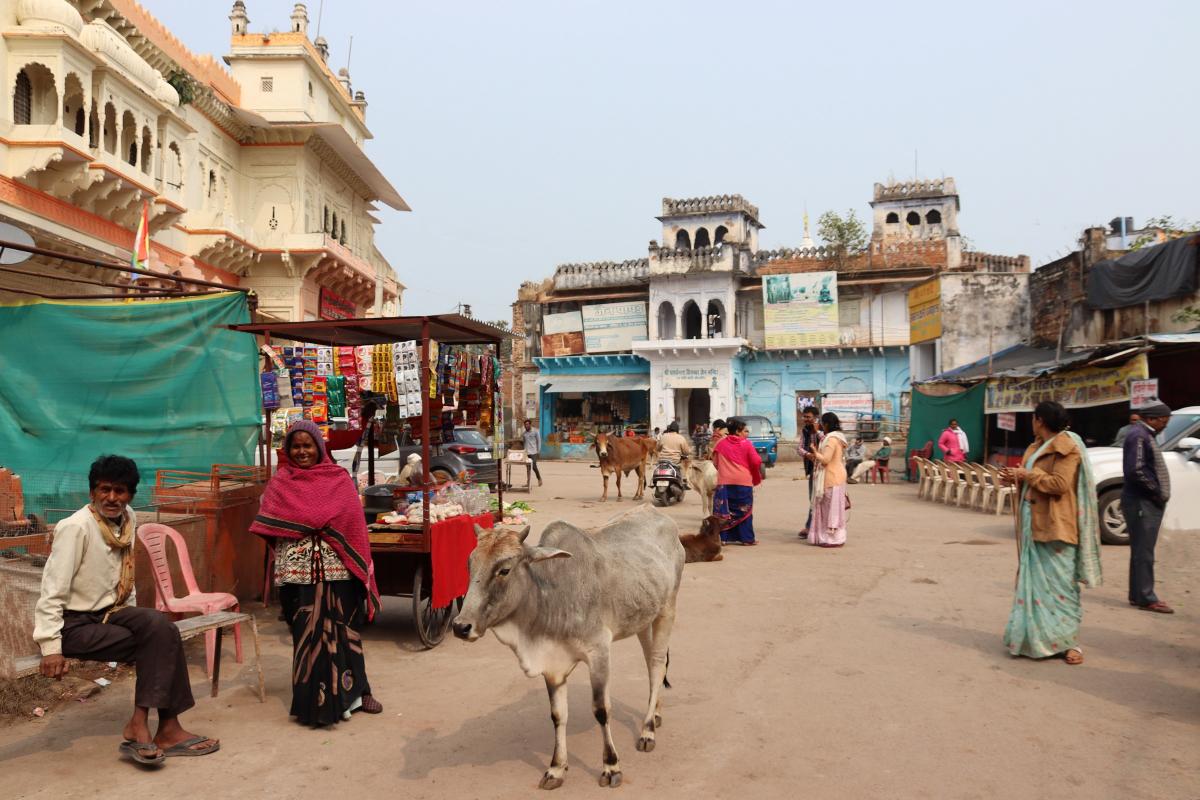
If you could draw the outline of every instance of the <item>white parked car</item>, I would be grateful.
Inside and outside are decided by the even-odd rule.
[[[1157,436],[1171,480],[1171,497],[1165,512],[1162,526],[1164,530],[1183,531],[1200,530],[1200,405],[1176,410],[1166,428]],[[1098,491],[1100,524],[1102,540],[1107,544],[1128,544],[1128,533],[1120,505],[1120,498],[1123,482],[1123,450],[1116,447],[1092,447],[1087,449]]]

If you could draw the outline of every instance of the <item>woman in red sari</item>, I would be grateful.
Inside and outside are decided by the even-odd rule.
[[[258,515],[249,530],[268,539],[275,551],[275,579],[283,611],[293,635],[293,698],[290,712],[301,724],[332,725],[360,709],[368,713],[381,713],[382,705],[373,697],[366,676],[360,630],[365,619],[372,619],[380,607],[364,514],[358,493],[348,472],[328,457],[319,427],[311,421],[299,421],[288,429],[277,470],[264,491]]]
[[[722,542],[752,546],[757,544],[752,520],[753,498],[753,488],[761,482],[761,458],[750,441],[746,437],[747,427],[745,422],[738,418],[731,418],[728,422],[728,434],[721,439],[713,449],[713,461],[718,473],[718,484],[714,495],[713,514],[724,519],[721,535]]]

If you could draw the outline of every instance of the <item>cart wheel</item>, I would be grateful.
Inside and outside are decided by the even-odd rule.
[[[426,648],[436,647],[443,639],[449,629],[451,622],[461,606],[461,600],[453,601],[445,608],[435,610],[432,606],[432,582],[427,562],[423,560],[415,567],[412,597],[414,622],[419,639]]]

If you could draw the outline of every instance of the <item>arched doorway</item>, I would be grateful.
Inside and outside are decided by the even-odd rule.
[[[699,308],[695,301],[689,300],[685,305],[683,311],[683,339],[701,339],[702,324],[701,313]]]
[[[692,388],[689,392],[687,404],[687,413],[688,429],[685,435],[689,435],[697,426],[702,424],[706,425],[710,420],[711,397],[708,389]]]
[[[672,340],[676,338],[676,317],[674,308],[670,302],[665,301],[659,304],[657,315],[658,337],[661,340]]]

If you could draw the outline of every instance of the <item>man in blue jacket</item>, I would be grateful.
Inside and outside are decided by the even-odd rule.
[[[1165,404],[1158,403],[1140,410],[1141,420],[1131,426],[1122,444],[1124,480],[1121,499],[1121,506],[1130,539],[1129,603],[1141,609],[1166,614],[1174,613],[1172,608],[1157,598],[1154,589],[1154,565],[1156,541],[1166,505],[1170,497],[1170,479],[1156,437],[1169,423],[1171,411]]]

